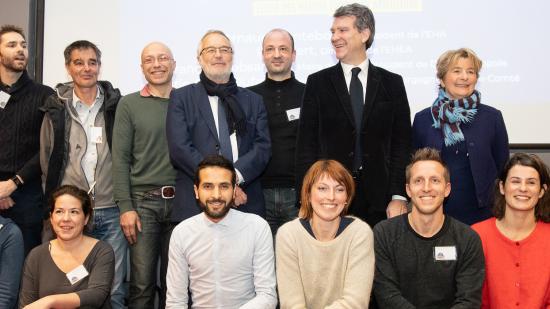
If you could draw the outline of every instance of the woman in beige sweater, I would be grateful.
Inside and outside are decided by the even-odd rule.
[[[355,182],[348,172],[339,162],[332,160],[319,160],[309,169],[304,179],[301,194],[301,206],[298,218],[284,225],[278,230],[276,238],[276,269],[281,309],[306,308],[310,309],[327,308],[368,308],[373,279],[374,269],[373,235],[369,226],[358,218],[345,215],[355,192]]]

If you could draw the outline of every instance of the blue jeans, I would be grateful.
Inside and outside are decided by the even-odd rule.
[[[270,226],[274,238],[279,227],[285,223],[292,220],[298,216],[298,208],[296,208],[296,194],[294,188],[270,188],[268,189],[263,189],[264,199],[265,197],[266,215],[266,219]]]
[[[126,293],[125,294],[123,283],[126,276],[126,259],[128,244],[120,225],[120,219],[119,210],[117,206],[113,207],[98,209],[94,209],[93,218],[93,229],[90,236],[106,242],[112,246],[115,257],[115,271],[111,293],[111,303],[113,309],[120,309],[124,308],[124,300]]]
[[[168,262],[168,250],[171,233],[174,226],[170,221],[173,199],[165,199],[158,197],[145,194],[135,193],[134,198],[136,209],[141,221],[142,231],[137,233],[137,242],[130,246],[130,262],[131,268],[130,279],[129,308],[154,308],[155,293],[157,290],[157,268],[159,256],[160,256],[160,284],[161,288],[159,296],[159,308],[165,308],[166,282],[166,274]]]

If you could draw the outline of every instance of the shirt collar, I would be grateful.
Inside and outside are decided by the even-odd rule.
[[[140,91],[140,96],[145,97],[159,97],[154,95],[150,92],[150,89],[149,84],[146,84]],[[173,90],[173,87],[172,88]]]
[[[367,57],[367,59],[358,65],[353,65],[340,62],[342,68],[345,76],[351,76],[352,72],[351,72],[353,68],[357,67],[361,68],[361,73],[368,74],[369,59]]]
[[[76,94],[74,89],[73,87],[72,94],[72,104],[75,109],[78,103],[85,105],[88,105],[81,101],[81,100]],[[94,106],[98,101],[100,101],[103,96],[102,90],[101,87],[97,86],[97,88],[96,97],[94,102],[90,107],[90,108]]]
[[[231,209],[230,209],[224,218],[218,222],[214,222],[207,218],[203,211],[203,213],[202,214],[207,226],[209,227],[220,226],[226,227],[230,227],[235,219],[235,213],[234,215],[235,210]]]

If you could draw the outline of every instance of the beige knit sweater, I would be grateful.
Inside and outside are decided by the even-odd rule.
[[[332,308],[368,308],[369,301],[374,275],[374,266],[373,233],[369,226],[360,219],[356,218],[337,238],[327,242],[321,242],[313,238],[305,229],[297,219],[287,223],[278,230],[276,238],[276,270],[281,309],[290,309],[305,308],[309,309]]]

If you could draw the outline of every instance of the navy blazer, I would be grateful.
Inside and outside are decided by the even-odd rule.
[[[172,222],[178,222],[195,215],[201,212],[194,193],[194,177],[197,166],[206,155],[220,154],[219,141],[213,115],[205,88],[201,83],[195,83],[172,91],[167,114],[167,137],[171,162],[177,170],[176,185],[176,194],[172,211]],[[246,117],[246,134],[242,136],[237,135],[238,151],[238,159],[234,164],[235,168],[241,173],[245,181],[242,185],[244,191],[247,195],[247,203],[236,208],[265,217],[265,208],[262,190],[258,177],[264,170],[271,155],[271,146],[268,127],[267,114],[261,97],[249,90],[239,87],[236,97]]]
[[[475,186],[478,203],[478,207],[492,207],[494,183],[509,157],[508,140],[507,132],[501,112],[495,108],[479,103],[476,116],[473,121],[469,123],[462,123],[460,127],[464,135],[469,156],[468,156]],[[444,141],[441,129],[437,129],[433,127],[433,119],[431,113],[431,106],[416,114],[413,123],[413,147],[417,149],[425,147],[431,147],[441,151],[444,146]]]
[[[356,134],[361,134],[362,148],[363,175],[356,189],[364,192],[365,200],[354,199],[354,204],[359,204],[353,214],[363,218],[368,218],[367,208],[379,212],[384,212],[393,194],[405,196],[405,167],[409,160],[411,141],[411,133],[410,110],[402,77],[396,74],[375,66],[369,62],[367,85],[363,113],[362,128],[356,128],[350,97],[342,68],[340,63],[310,75],[307,80],[301,111],[301,115],[296,154],[297,188],[300,188],[304,175],[311,165],[319,159],[333,159],[338,161],[350,170],[353,168]]]

